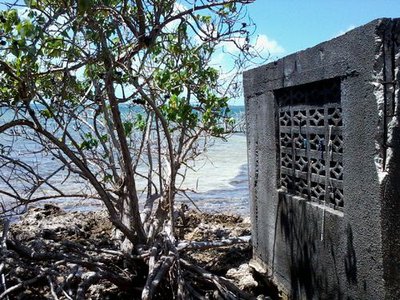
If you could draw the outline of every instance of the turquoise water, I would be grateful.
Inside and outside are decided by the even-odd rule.
[[[247,163],[246,136],[242,133],[239,133],[231,135],[227,140],[215,139],[203,154],[192,164],[192,168],[187,171],[184,181],[180,188],[188,190],[187,194],[191,200],[189,200],[181,195],[177,195],[177,202],[185,202],[190,207],[196,207],[203,211],[210,212],[223,212],[237,213],[245,216],[249,215],[248,194]],[[45,156],[31,155],[36,147],[34,143],[28,144],[24,141],[14,155],[21,157],[22,155],[26,163],[32,166],[37,165],[43,170],[47,170],[50,174],[54,168],[58,167],[57,161],[51,159]],[[78,210],[82,211],[98,209],[102,207],[101,202],[91,199],[80,200],[74,199],[61,199],[53,202],[67,210]],[[80,178],[77,177],[62,183],[63,177],[58,178],[54,178],[53,182],[62,186],[62,190],[69,192],[78,190],[83,188]],[[243,107],[231,107],[232,114],[239,114],[243,112]],[[22,184],[20,186],[16,180],[13,187],[18,190],[25,188]],[[10,201],[5,196],[0,194],[0,202],[5,202]],[[6,144],[9,142],[0,135],[0,144]],[[0,183],[0,188],[7,189],[4,183]]]

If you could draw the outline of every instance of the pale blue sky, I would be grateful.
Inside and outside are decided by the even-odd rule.
[[[257,26],[257,34],[265,35],[269,42],[273,41],[277,42],[271,47],[276,50],[272,52],[272,56],[279,57],[305,49],[330,39],[350,29],[367,23],[375,19],[383,17],[400,17],[400,0],[257,0],[248,6],[248,10],[250,14]]]
[[[393,18],[400,17],[400,0],[257,0],[253,3],[248,5],[248,11],[250,15],[257,27],[255,36],[259,36],[256,48],[270,51],[269,62],[292,53],[311,47],[340,35],[354,28],[365,24],[375,19],[384,17]],[[233,99],[229,102],[233,105],[243,105],[243,95],[237,99]],[[264,58],[269,51],[263,51]]]
[[[259,36],[257,43],[257,49],[264,49],[264,58],[270,52],[270,61],[301,50],[311,47],[341,34],[355,27],[360,26],[380,17],[400,18],[400,0],[255,0],[255,2],[247,6],[249,13],[257,27],[255,37]],[[230,64],[224,60],[221,56],[216,56],[216,65]],[[235,99],[232,103],[242,105],[243,99]],[[0,5],[0,9],[5,8]]]

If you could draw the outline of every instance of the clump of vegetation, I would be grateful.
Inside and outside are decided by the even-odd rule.
[[[210,64],[214,53],[222,51],[221,43],[234,43],[239,49],[235,58],[236,66],[243,66],[243,60],[252,55],[249,34],[251,22],[245,19],[245,6],[252,0],[201,0],[197,1],[111,0],[70,1],[26,0],[24,6],[18,2],[10,5],[0,13],[0,114],[0,165],[1,194],[4,200],[1,214],[4,220],[19,208],[39,201],[70,198],[79,199],[97,199],[104,204],[123,253],[143,258],[148,267],[148,276],[144,284],[142,299],[151,299],[155,294],[161,277],[166,277],[176,290],[176,298],[185,298],[190,291],[185,283],[183,268],[196,270],[194,266],[180,260],[175,229],[177,214],[174,202],[186,165],[203,151],[209,136],[223,136],[229,97],[237,84]],[[3,263],[1,268],[3,288],[0,298],[13,293],[6,286],[6,267]],[[229,284],[223,287],[218,280],[209,279],[229,296]],[[76,189],[72,191],[64,187],[79,181]],[[139,209],[139,201],[144,198],[144,209]],[[127,259],[126,268],[134,268]],[[44,165],[50,158],[52,166]],[[36,276],[51,276],[45,272]],[[90,281],[84,288],[90,288]]]

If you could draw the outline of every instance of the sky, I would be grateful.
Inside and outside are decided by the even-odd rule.
[[[375,19],[383,17],[387,17],[391,18],[400,17],[400,0],[255,0],[255,2],[248,5],[248,12],[255,23],[257,27],[256,36],[260,35],[259,42],[265,45],[264,49],[269,49],[271,53],[271,59],[284,56],[313,46],[342,34],[349,30],[367,23]]]
[[[256,30],[253,39],[257,41],[255,47],[262,50],[263,57],[268,57],[267,63],[298,51],[303,50],[343,34],[348,31],[378,18],[386,17],[391,18],[400,18],[400,0],[255,0],[255,2],[247,6],[249,14],[256,26]],[[230,100],[230,105],[243,105],[243,96]]]
[[[387,17],[391,18],[400,17],[400,0],[255,0],[254,3],[247,5],[249,15],[253,20],[256,25],[256,31],[253,38],[253,42],[257,41],[256,49],[263,49],[262,53],[263,57],[267,57],[272,61],[298,51],[311,47],[340,35],[354,28],[365,24],[375,19],[383,17]],[[220,66],[225,64],[224,57],[221,53],[215,57],[215,66]],[[237,105],[243,105],[243,100],[241,96],[240,99],[233,99],[232,104]],[[4,8],[0,4],[0,9]]]

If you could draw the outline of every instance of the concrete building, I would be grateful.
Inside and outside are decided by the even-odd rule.
[[[331,40],[244,73],[244,82],[248,143],[251,208],[253,227],[253,265],[262,270],[276,283],[286,297],[292,299],[400,299],[400,86],[400,19],[379,19]]]

